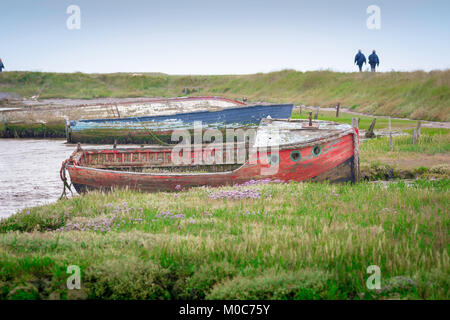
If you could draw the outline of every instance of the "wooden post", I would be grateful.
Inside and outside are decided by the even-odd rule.
[[[416,143],[418,140],[420,136],[421,121],[419,120],[417,124],[417,128],[415,129],[413,129],[412,142],[412,144],[416,144]]]
[[[336,116],[338,119],[339,115],[340,103],[337,103],[336,110]]]
[[[375,137],[375,135],[373,131],[374,131],[375,124],[376,122],[376,118],[374,118],[368,130],[365,135],[366,138],[371,138]]]
[[[391,119],[390,115],[388,119],[389,125],[389,136],[390,150],[392,153],[393,149],[393,141],[391,127]]]
[[[360,118],[357,119],[358,126],[359,128]]]
[[[360,181],[360,168],[359,147],[359,140],[355,132],[353,137],[354,147],[353,166],[353,170],[354,182],[357,183]],[[358,122],[357,118],[352,118],[352,127],[356,129],[357,127],[358,129]]]
[[[70,142],[69,133],[69,122],[67,118],[64,119],[65,127],[65,131],[66,141],[69,142]]]
[[[314,117],[315,121],[316,120],[318,119],[318,115],[320,107],[317,107],[316,110]]]
[[[415,129],[413,129],[412,139],[412,143],[413,145],[416,144],[417,138],[417,130]]]
[[[113,148],[116,149],[117,147],[117,141],[115,138]]]
[[[312,112],[309,112],[309,125],[311,128],[312,124]]]

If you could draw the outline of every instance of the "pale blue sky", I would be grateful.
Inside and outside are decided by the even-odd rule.
[[[372,49],[376,49],[380,59],[380,71],[403,70],[428,70],[450,68],[450,0],[315,0],[311,1],[293,0],[228,0],[224,1],[206,0],[130,0],[126,1],[96,0],[2,0],[0,26],[2,33],[0,39],[0,56],[3,60],[7,70],[20,70],[70,72],[162,72],[172,74],[240,74],[272,71],[289,68],[302,71],[328,69],[339,71],[356,71],[352,61],[359,48],[368,56]],[[81,30],[68,30],[66,26],[67,15],[66,10],[71,3],[81,7]],[[369,30],[366,26],[367,15],[366,10],[371,3],[381,7],[381,30]]]

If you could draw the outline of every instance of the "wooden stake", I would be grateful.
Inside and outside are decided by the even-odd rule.
[[[357,184],[360,180],[360,167],[359,148],[359,140],[355,133],[353,137],[354,145],[353,169],[354,180]],[[352,125],[353,129],[358,127],[358,122],[357,118],[352,118]]]
[[[420,134],[421,124],[421,120],[419,120],[417,124],[417,130],[416,128],[417,132],[417,139],[419,138]]]
[[[415,129],[413,129],[412,139],[412,143],[413,145],[416,144],[417,138],[417,130]]]
[[[309,125],[311,128],[312,124],[312,112],[309,112]]]
[[[321,107],[317,107],[316,110],[314,117],[315,121],[316,120],[318,119],[319,109]]]
[[[393,141],[391,127],[391,117],[388,118],[389,124],[389,136],[390,150],[392,153],[393,149]]]
[[[338,103],[336,107],[336,116],[338,119],[339,115],[340,103]]]
[[[375,135],[373,131],[374,131],[375,124],[376,122],[376,118],[374,118],[368,130],[365,135],[366,138],[371,138],[375,137]]]

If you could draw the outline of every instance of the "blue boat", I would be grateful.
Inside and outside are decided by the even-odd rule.
[[[81,142],[82,143],[135,143],[139,144],[144,143],[169,143],[172,131],[182,129],[193,130],[195,123],[201,122],[203,129],[215,128],[220,129],[247,127],[254,125],[258,125],[262,119],[267,117],[281,119],[290,119],[294,104],[272,104],[270,105],[255,105],[227,108],[216,111],[203,111],[166,115],[100,119],[94,119],[72,120],[66,123],[66,131],[67,141],[73,143]]]

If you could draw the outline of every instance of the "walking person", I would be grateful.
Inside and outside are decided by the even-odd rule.
[[[1,73],[3,68],[4,69],[5,68],[3,63],[1,59],[0,60],[0,71]]]
[[[359,72],[362,72],[362,65],[366,63],[366,58],[364,54],[363,54],[360,49],[356,55],[354,60],[355,64],[357,64],[359,68]]]
[[[378,66],[379,66],[379,59],[377,55],[375,50],[374,49],[372,53],[369,57],[369,63],[371,67],[371,71],[374,72],[376,72],[375,67]]]

